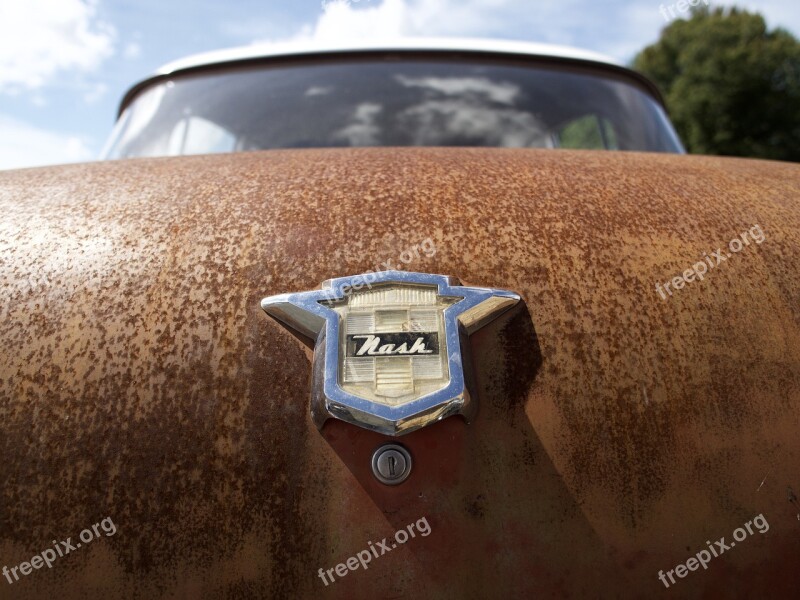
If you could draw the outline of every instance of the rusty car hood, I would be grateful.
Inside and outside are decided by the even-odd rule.
[[[276,597],[385,598],[667,596],[658,576],[761,513],[771,526],[673,586],[682,597],[713,597],[732,589],[787,597],[800,586],[797,558],[800,552],[800,389],[800,166],[772,162],[655,154],[483,149],[351,149],[281,151],[84,164],[0,173],[0,565],[12,565],[108,516],[117,532],[11,584],[0,578],[0,597]],[[523,298],[518,308],[471,338],[480,408],[472,425],[455,416],[402,438],[416,459],[407,482],[390,489],[373,479],[368,457],[384,436],[333,420],[319,432],[309,418],[310,351],[258,308],[263,296],[316,288],[325,279],[373,270],[429,237],[437,249],[402,268],[458,277],[464,284],[512,289]],[[432,530],[328,586],[316,574],[423,516]],[[656,288],[757,223],[766,237],[665,299]]]

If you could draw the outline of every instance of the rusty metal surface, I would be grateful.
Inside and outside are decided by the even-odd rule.
[[[790,499],[800,488],[800,170],[789,164],[685,156],[528,150],[361,149],[289,151],[117,162],[14,171],[0,176],[0,565],[14,566],[108,516],[118,530],[10,584],[0,575],[0,598],[175,597],[485,598],[490,597],[790,597],[800,587],[800,505]],[[315,288],[324,279],[373,269],[430,236],[437,254],[413,260],[406,269],[455,275],[466,283],[515,290],[526,304],[472,337],[481,410],[473,426],[454,418],[401,438],[414,456],[414,473],[401,487],[384,487],[370,475],[369,457],[383,437],[336,421],[319,433],[309,419],[309,351],[260,311],[258,300],[267,295]],[[763,512],[770,526],[666,590],[656,577]],[[317,574],[424,516],[432,530],[325,587]],[[654,289],[757,223],[766,236],[664,301]]]

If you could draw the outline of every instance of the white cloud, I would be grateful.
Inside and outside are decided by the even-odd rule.
[[[141,54],[141,45],[137,42],[130,42],[124,47],[123,54],[124,58],[129,59],[134,59],[138,58]]]
[[[351,40],[375,40],[400,37],[433,36],[491,37],[570,45],[603,53],[625,62],[645,46],[656,41],[660,31],[666,24],[659,11],[660,4],[669,4],[678,0],[648,0],[599,3],[586,0],[426,0],[387,0],[355,3],[351,0],[326,3],[314,22],[305,25],[289,37],[261,40],[257,42],[303,42],[334,43]],[[800,35],[800,3],[794,0],[710,0],[712,8],[733,3],[766,15],[770,27],[782,26]]]
[[[642,36],[641,30],[626,32],[625,23],[616,23],[618,11],[587,4],[585,0],[539,0],[535,3],[518,0],[383,0],[379,2],[354,4],[342,1],[326,4],[314,23],[304,25],[291,37],[280,39],[259,40],[255,43],[294,42],[333,43],[349,40],[379,40],[388,38],[432,36],[489,37],[571,45],[599,51],[618,47],[620,37],[625,38],[627,33],[639,40]],[[652,40],[656,35],[658,22],[651,26]],[[658,20],[658,9],[656,4],[652,9],[653,17]],[[602,23],[605,18],[611,21],[610,28]],[[591,31],[596,35],[587,36],[586,31]],[[631,47],[622,40],[623,48]]]
[[[4,115],[0,115],[0,132],[2,132],[2,144],[0,144],[0,170],[32,166],[92,160],[96,154],[90,147],[86,139],[80,136],[57,133],[41,129],[29,124]]]
[[[474,95],[483,96],[487,99],[497,103],[513,105],[520,92],[519,86],[509,82],[495,82],[486,78],[470,77],[450,77],[446,78],[430,77],[413,78],[401,75],[397,75],[395,79],[402,85],[406,87],[419,87],[438,92],[446,96],[467,97]]]
[[[363,40],[407,36],[455,36],[486,35],[499,32],[508,25],[508,10],[505,14],[497,9],[510,8],[523,12],[522,3],[514,0],[473,0],[462,2],[451,0],[384,0],[380,2],[359,2],[339,0],[327,3],[315,23],[305,25],[290,38],[261,40],[256,43],[293,41],[336,42],[343,40]],[[547,4],[555,5],[557,0],[546,0]]]
[[[92,71],[113,52],[115,33],[113,28],[97,18],[95,1],[69,0],[3,0],[0,4],[0,91],[12,93],[21,89],[34,89],[42,87],[60,70]]]
[[[308,97],[323,95],[327,95],[333,90],[333,86],[312,86],[305,91],[304,95]]]
[[[376,121],[383,109],[381,105],[367,102],[359,104],[354,111],[349,124],[335,133],[334,137],[345,140],[351,145],[358,146],[365,146],[378,145],[381,130]]]
[[[323,11],[314,25],[305,25],[290,41],[334,42],[344,39],[374,39],[384,37],[394,37],[405,34],[405,22],[408,8],[404,0],[386,0],[385,2],[364,8],[356,9],[342,1],[326,5]]]
[[[84,92],[83,97],[84,101],[88,104],[95,104],[104,97],[108,90],[108,86],[104,83],[96,83],[88,86],[88,89]]]

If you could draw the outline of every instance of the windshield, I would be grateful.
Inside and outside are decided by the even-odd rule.
[[[461,146],[594,149],[681,152],[682,148],[660,104],[636,85],[599,70],[524,64],[387,58],[383,60],[357,59],[233,68],[173,77],[155,84],[138,94],[119,119],[104,158],[159,156],[285,148],[389,146]]]

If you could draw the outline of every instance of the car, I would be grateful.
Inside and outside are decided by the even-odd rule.
[[[129,89],[101,161],[0,172],[0,303],[3,352],[0,362],[0,588],[2,597],[480,598],[587,597],[791,597],[797,589],[800,385],[800,166],[772,161],[686,155],[655,85],[630,69],[590,52],[522,43],[447,39],[325,46],[245,47],[177,61]]]

